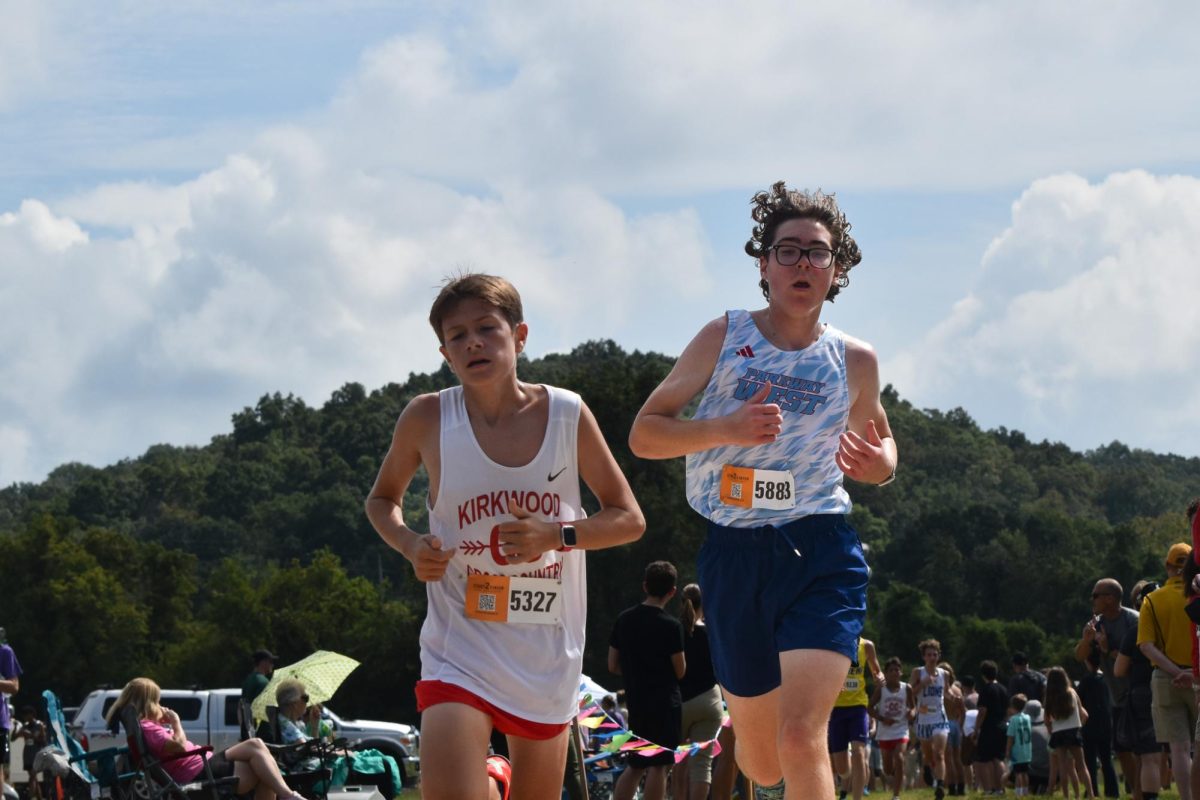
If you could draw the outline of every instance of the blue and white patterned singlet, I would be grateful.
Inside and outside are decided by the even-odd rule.
[[[776,349],[759,331],[748,310],[727,311],[727,331],[720,355],[694,418],[715,418],[731,414],[769,382],[775,388],[765,401],[781,405],[784,429],[775,442],[754,447],[722,446],[686,456],[686,492],[690,504],[701,515],[721,526],[746,528],[770,524],[778,526],[798,518],[815,514],[846,514],[852,503],[842,484],[843,475],[835,460],[840,435],[846,430],[850,405],[846,374],[844,334],[828,324],[815,343],[799,351]],[[796,506],[786,510],[743,508],[722,503],[719,498],[721,475],[726,465],[751,468],[792,471],[795,480]]]

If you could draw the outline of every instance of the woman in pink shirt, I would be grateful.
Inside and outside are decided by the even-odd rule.
[[[110,724],[119,719],[122,709],[129,706],[136,710],[148,754],[158,760],[182,753],[197,750],[197,746],[187,740],[178,713],[160,704],[161,693],[158,684],[147,678],[135,678],[127,684],[106,715]],[[236,744],[210,757],[209,762],[214,777],[238,776],[236,792],[241,795],[253,791],[255,800],[305,800],[287,786],[273,757],[260,739],[254,738]],[[204,754],[198,752],[162,762],[163,769],[178,783],[187,783],[197,779],[204,769]]]

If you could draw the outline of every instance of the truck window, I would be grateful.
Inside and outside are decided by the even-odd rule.
[[[239,728],[238,709],[240,701],[240,695],[229,695],[225,698],[224,721],[225,726],[235,728]]]
[[[204,704],[201,698],[192,696],[186,697],[161,697],[161,705],[173,709],[180,717],[181,722],[185,723],[198,721]]]

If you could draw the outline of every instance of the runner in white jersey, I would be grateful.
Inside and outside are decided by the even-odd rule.
[[[820,321],[823,306],[848,284],[848,273],[862,258],[847,221],[831,194],[789,191],[782,181],[752,198],[753,230],[744,250],[753,257],[767,308],[729,311],[701,329],[641,409],[629,437],[635,455],[658,459],[686,456],[688,501],[707,520],[708,534],[698,560],[698,573],[707,608],[713,662],[737,735],[737,763],[770,797],[820,797],[833,795],[833,779],[823,757],[827,742],[822,732],[857,648],[865,617],[867,569],[859,537],[845,519],[850,505],[843,478],[881,486],[894,478],[898,455],[880,398],[879,362],[871,346]],[[699,408],[691,420],[681,416],[698,396]]]
[[[941,800],[945,795],[944,783],[946,776],[945,755],[950,726],[945,707],[945,700],[950,688],[946,671],[939,667],[940,643],[932,638],[921,642],[919,648],[924,664],[911,672],[910,683],[917,707],[916,734],[921,747],[923,761],[933,771],[935,798]]]
[[[411,562],[417,577],[427,583],[428,613],[421,635],[422,680],[417,685],[418,708],[422,711],[422,797],[427,800],[558,799],[562,787],[569,721],[575,712],[584,634],[585,598],[584,550],[614,546],[638,538],[644,530],[643,516],[588,407],[572,392],[518,381],[515,364],[527,337],[519,295],[508,281],[488,275],[466,275],[445,284],[429,315],[443,354],[462,386],[413,398],[401,415],[367,504],[367,514],[381,538]],[[419,466],[428,472],[430,534],[420,534],[406,526],[401,503]],[[493,728],[507,735],[511,764],[487,753]],[[584,519],[578,480],[583,479],[601,506],[595,515]]]
[[[902,663],[898,657],[890,657],[884,665],[884,682],[875,686],[868,709],[877,722],[876,741],[883,753],[884,773],[890,777],[894,800],[898,799],[904,784],[904,755],[908,741],[909,726],[915,712],[915,703],[912,688],[902,681]]]

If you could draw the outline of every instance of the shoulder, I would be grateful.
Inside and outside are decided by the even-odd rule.
[[[863,340],[845,333],[841,333],[844,343],[847,366],[853,368],[878,368],[878,354],[871,344]]]
[[[405,423],[420,424],[439,421],[440,417],[440,393],[433,392],[419,395],[411,399],[401,414],[399,423]]]

